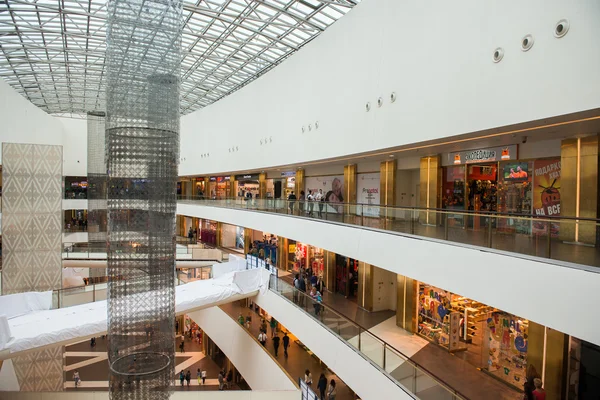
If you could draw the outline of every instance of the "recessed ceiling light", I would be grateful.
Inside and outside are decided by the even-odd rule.
[[[394,158],[395,156],[392,154],[389,155],[390,158]]]

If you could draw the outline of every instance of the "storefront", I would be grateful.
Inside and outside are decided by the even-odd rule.
[[[217,246],[217,223],[218,222],[204,219],[198,219],[198,225],[197,230],[200,236],[200,240],[202,243],[209,244],[213,246]]]
[[[417,331],[418,335],[452,352],[465,352],[459,356],[476,367],[519,390],[525,381],[525,376],[528,360],[528,350],[530,322],[529,321],[451,292],[420,282],[418,288],[417,314],[418,318]]]
[[[357,296],[359,283],[358,281],[360,274],[359,261],[342,255],[336,254],[335,259],[335,284],[334,291],[340,294],[342,294],[350,300],[357,301]]]
[[[259,174],[246,174],[242,175],[235,175],[235,185],[234,189],[237,197],[244,198],[246,197],[249,192],[253,198],[258,198],[260,190],[259,179]]]
[[[242,227],[221,223],[221,246],[228,249],[244,254],[244,228]]]
[[[227,193],[229,192],[231,183],[230,181],[231,177],[229,176],[220,176],[216,177],[214,176],[209,178],[209,184],[210,198],[215,199],[223,199],[227,198]]]
[[[87,199],[87,194],[88,183],[86,177],[78,177],[66,176],[64,181],[65,199]]]
[[[64,229],[71,231],[83,231],[87,230],[88,216],[88,210],[65,210],[63,214],[64,214]]]
[[[261,231],[253,230],[252,233],[250,254],[255,256],[262,260],[266,260],[268,264],[277,266],[278,258],[278,252],[279,240],[276,235]]]
[[[305,244],[288,239],[288,271],[296,273],[297,272],[305,271],[309,266],[312,270],[312,274],[324,278],[324,249]]]
[[[204,178],[195,178],[194,180],[193,178],[194,184],[194,193],[196,197],[202,198],[205,196],[206,190],[206,182]]]
[[[517,145],[503,147],[483,149],[464,152],[448,153],[442,160],[441,204],[444,209],[492,212],[517,215],[521,214],[526,215],[555,216],[560,215],[560,177],[561,165],[559,157],[531,160],[517,160]],[[502,232],[526,234],[543,234],[548,229],[546,223],[536,223],[532,226],[529,220],[516,217],[493,219],[493,227]],[[484,226],[485,221],[476,217],[466,217],[462,214],[449,215],[448,222],[450,227],[457,226],[462,227],[466,223],[471,228],[477,229]],[[551,224],[552,236],[558,235],[558,224]]]
[[[274,180],[274,198],[279,198],[286,199],[295,191],[296,181],[296,175],[295,171],[290,171],[286,172],[281,172],[281,179],[277,180]],[[296,194],[297,198],[299,195],[297,192]]]

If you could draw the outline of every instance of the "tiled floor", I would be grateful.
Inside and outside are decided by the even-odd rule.
[[[303,376],[306,369],[310,370],[314,380],[313,388],[316,392],[316,387],[320,374],[324,373],[328,380],[335,379],[337,386],[337,395],[336,399],[343,400],[351,400],[355,399],[354,395],[350,388],[322,363],[293,336],[293,332],[290,333],[290,346],[288,350],[289,358],[284,357],[282,344],[280,347],[278,356],[276,358],[281,367],[285,369],[292,378],[296,379]],[[238,301],[221,306],[219,306],[233,318],[236,320],[240,313],[246,315],[251,309],[247,307],[242,307]],[[250,328],[250,332],[254,337],[258,337],[260,326],[260,318],[257,314],[253,313],[252,324]],[[268,331],[269,340],[267,342],[266,349],[274,356],[274,348],[272,344],[270,328],[269,326]]]
[[[109,370],[106,349],[106,340],[98,336],[95,348],[91,348],[89,341],[80,342],[66,347],[64,368],[66,376],[65,390],[108,390],[108,374]],[[180,353],[178,348],[182,338],[179,336],[176,341],[176,373],[183,369],[185,371],[190,370],[192,377],[190,387],[181,387],[178,379],[174,384],[174,390],[218,390],[217,376],[220,369],[217,364],[203,353],[200,345],[186,337],[184,349],[186,353]],[[207,370],[206,385],[199,385],[196,378],[197,368]],[[82,384],[80,389],[75,389],[72,378],[75,369],[79,372]],[[239,390],[238,385],[232,385],[231,390]]]

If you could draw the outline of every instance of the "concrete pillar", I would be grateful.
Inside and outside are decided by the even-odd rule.
[[[420,197],[419,208],[439,208],[438,192],[439,192],[438,188],[441,183],[441,176],[440,159],[439,155],[420,158]],[[436,224],[436,212],[433,211],[419,212],[419,222],[425,224]]]

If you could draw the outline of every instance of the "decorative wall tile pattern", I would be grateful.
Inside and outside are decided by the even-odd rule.
[[[39,351],[25,354],[25,355],[13,358],[13,364],[20,387],[20,391],[35,392],[56,392],[64,390],[64,379],[63,366],[64,362],[63,357],[64,347],[59,346],[52,348],[46,349]]]
[[[3,259],[2,294],[59,289],[61,285],[62,208],[62,146],[2,143],[3,161],[2,171],[3,193],[2,211],[3,217],[3,239],[2,243]]]

